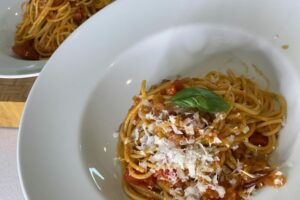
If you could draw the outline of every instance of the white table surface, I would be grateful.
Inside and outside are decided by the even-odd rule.
[[[17,145],[17,141],[18,129],[17,129],[0,128],[0,200],[24,200],[21,189],[18,177],[17,168],[16,151]]]

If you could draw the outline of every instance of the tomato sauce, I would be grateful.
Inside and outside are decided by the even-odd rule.
[[[15,44],[12,48],[13,52],[18,56],[23,59],[28,60],[39,60],[40,58],[40,57],[39,53],[35,50],[33,42],[34,42],[32,39],[21,44]]]

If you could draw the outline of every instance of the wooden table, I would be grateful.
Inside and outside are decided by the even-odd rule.
[[[18,128],[19,126],[20,119],[24,108],[25,102],[36,78],[26,78],[22,79],[0,79],[0,127],[7,127]]]
[[[21,116],[24,108],[25,102],[28,96],[30,90],[36,78],[27,78],[25,79],[0,79],[0,160],[2,164],[0,166],[0,200],[5,199],[24,200],[17,172],[17,160],[16,155],[17,147],[18,129]]]

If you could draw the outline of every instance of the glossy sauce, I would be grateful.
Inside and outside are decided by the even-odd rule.
[[[23,59],[28,60],[39,60],[40,58],[40,56],[36,50],[35,50],[33,42],[34,42],[32,39],[21,44],[15,44],[12,48],[13,52],[18,56]]]

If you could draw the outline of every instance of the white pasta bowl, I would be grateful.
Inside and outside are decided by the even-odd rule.
[[[211,70],[224,71],[230,67],[238,74],[246,74],[265,87],[264,78],[257,72],[256,67],[270,80],[270,89],[280,93],[286,98],[288,105],[287,119],[284,129],[280,132],[279,145],[273,157],[287,175],[287,184],[279,190],[266,188],[257,193],[253,199],[297,199],[300,193],[297,187],[300,183],[298,171],[300,164],[300,140],[299,136],[300,100],[300,57],[298,53],[300,49],[300,28],[297,24],[300,20],[300,2],[292,0],[254,0],[250,1],[230,0],[221,1],[217,0],[143,0],[116,2],[101,11],[85,23],[66,40],[49,61],[35,84],[27,102],[20,129],[18,148],[18,164],[20,177],[25,197],[32,200],[87,199],[91,200],[108,199],[127,199],[121,187],[122,176],[119,165],[115,158],[117,139],[114,135],[132,103],[131,97],[138,93],[141,80],[146,79],[150,85],[165,79],[179,76],[200,76]]]
[[[14,44],[14,37],[16,29],[17,24],[21,22],[22,17],[23,13],[21,9],[22,0],[13,0],[11,1],[1,1],[0,4],[0,64],[0,78],[19,78],[34,77],[38,75],[46,62],[46,60],[24,60],[17,57],[13,52],[11,48]]]

